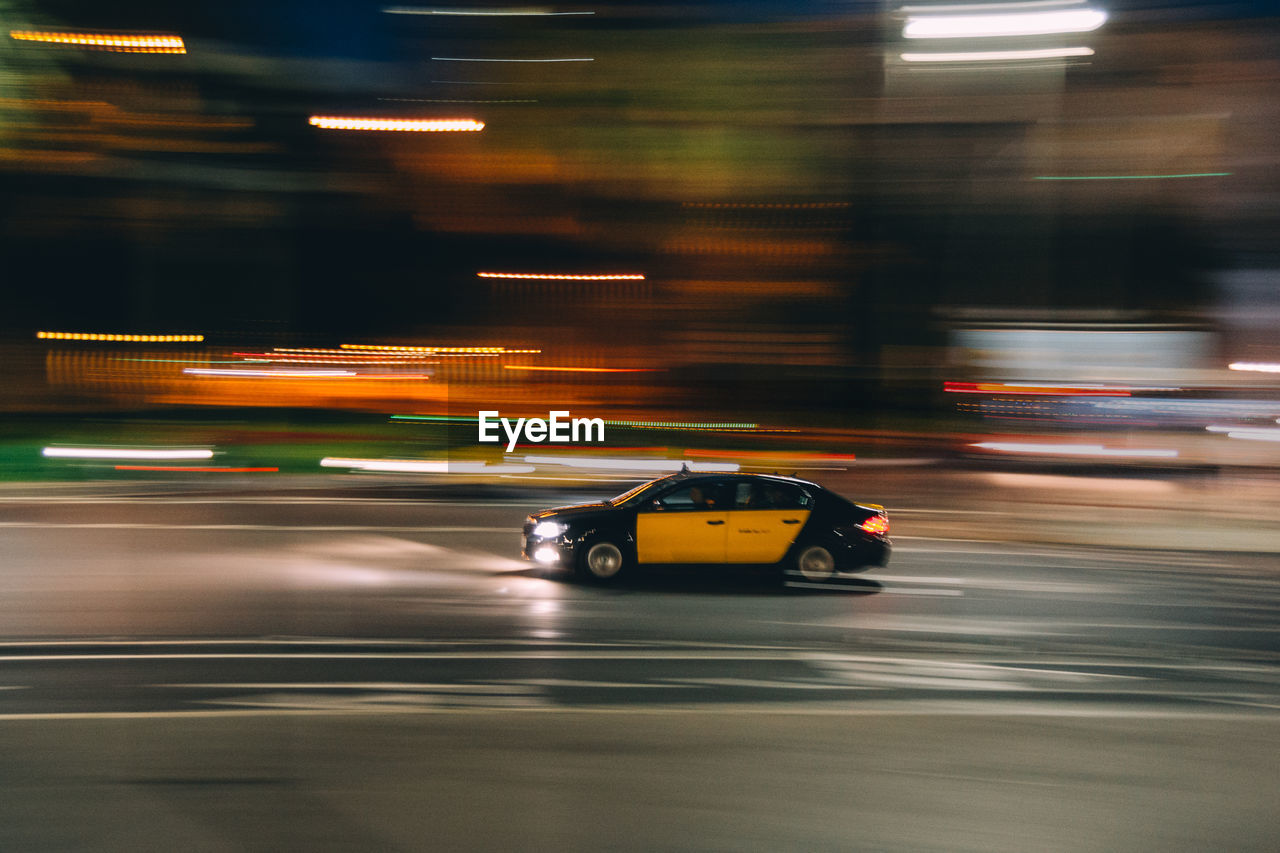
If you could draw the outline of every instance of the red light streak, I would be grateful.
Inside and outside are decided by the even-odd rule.
[[[1031,396],[1078,396],[1101,397],[1128,397],[1133,395],[1129,389],[1079,386],[1033,385],[1015,385],[1003,383],[975,383],[946,381],[943,390],[949,393],[996,394]]]

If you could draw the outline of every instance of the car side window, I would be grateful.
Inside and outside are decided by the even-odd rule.
[[[739,483],[736,495],[735,507],[739,509],[780,510],[807,509],[812,507],[813,499],[805,490],[791,484],[766,481],[753,481],[745,483]]]
[[[656,499],[651,509],[659,511],[702,511],[728,509],[725,485],[714,481],[697,481],[670,490]]]

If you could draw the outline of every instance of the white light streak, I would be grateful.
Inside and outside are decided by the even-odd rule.
[[[574,468],[666,472],[675,472],[688,465],[689,470],[708,473],[735,472],[741,467],[736,463],[689,463],[684,460],[638,459],[594,457],[588,456],[525,456],[523,462],[535,465],[561,465]]]
[[[1237,439],[1271,441],[1280,441],[1280,428],[1238,428],[1226,433],[1228,438]]]
[[[382,9],[385,14],[450,16],[471,17],[527,17],[550,16],[579,16],[594,15],[595,11],[558,11],[534,7],[517,7],[482,9],[452,8],[436,8],[393,6]]]
[[[1270,373],[1280,373],[1280,363],[1244,362],[1233,362],[1228,365],[1230,370]]]
[[[360,117],[312,116],[308,119],[310,125],[323,129],[361,131],[407,132],[476,132],[484,129],[484,123],[471,119],[418,119],[414,120]]]
[[[1177,457],[1179,452],[1175,449],[1148,449],[1106,448],[1101,445],[998,442],[978,442],[970,446],[1003,452],[1094,457],[1170,458]]]
[[[462,474],[502,474],[529,473],[535,470],[531,465],[504,464],[488,465],[482,462],[468,462],[440,460],[370,459],[354,458],[326,457],[320,461],[321,467],[354,469],[379,472]]]
[[[206,449],[147,449],[52,447],[43,448],[42,455],[51,458],[112,459],[138,459],[161,460],[190,459],[211,459],[214,451]]]
[[[1069,6],[1077,6],[1082,4],[1085,0],[1026,0],[1022,2],[1003,2],[933,5],[918,6],[910,5],[900,7],[898,11],[904,13],[943,14],[962,12],[985,11],[1003,11],[1013,9],[1026,9]]]
[[[231,377],[300,378],[334,378],[353,377],[357,375],[356,371],[333,369],[298,370],[241,369],[203,368],[186,368],[182,371],[186,374],[209,376]]]
[[[1006,14],[909,16],[903,31],[904,38],[915,39],[944,38],[964,38],[1041,35],[1061,33],[1086,32],[1099,28],[1107,19],[1106,12],[1087,8],[1076,10],[1060,10]]]
[[[494,62],[517,63],[551,63],[574,62],[592,62],[595,58],[550,58],[534,59],[512,58],[469,58],[434,56],[430,58],[434,61],[467,62]]]
[[[905,52],[900,55],[904,62],[921,63],[981,62],[1015,60],[1036,60],[1094,56],[1094,51],[1087,47],[1056,48],[988,51],[931,53],[927,52]]]

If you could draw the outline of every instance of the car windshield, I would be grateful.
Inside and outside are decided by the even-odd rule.
[[[649,481],[636,486],[629,490],[613,498],[605,502],[614,506],[621,506],[633,501],[637,501],[646,493],[655,488],[660,484],[664,482],[666,478]]]

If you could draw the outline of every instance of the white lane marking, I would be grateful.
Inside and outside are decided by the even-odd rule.
[[[915,508],[887,507],[886,511],[892,514],[946,514],[969,515],[986,515],[1005,516],[1012,514],[1004,511],[951,509],[933,508]]]
[[[827,682],[798,682],[779,680],[722,677],[720,678],[670,678],[665,680],[676,686],[689,687],[707,686],[724,687],[744,687],[768,689],[816,690],[837,691],[864,690],[879,690],[880,688],[867,687],[856,685]]]
[[[661,682],[613,682],[557,678],[538,678],[536,679],[515,679],[503,680],[503,684],[528,685],[540,687],[579,687],[602,688],[624,688],[628,689],[645,688],[676,689],[685,689],[689,685],[668,683],[673,680]]]
[[[388,682],[278,682],[262,683],[246,682],[242,683],[168,683],[147,685],[154,688],[196,689],[279,690],[364,690],[416,692],[487,693],[499,694],[515,692],[505,683],[470,683],[464,682],[442,683]]]
[[[108,522],[0,522],[0,528],[45,529],[163,530],[214,530],[332,532],[389,532],[412,533],[491,533],[520,534],[520,527],[468,526],[401,526],[379,525],[297,525],[275,524],[181,524]]]
[[[924,771],[916,771],[882,767],[871,771],[902,775],[986,784],[1027,785],[1041,787],[1059,787],[1063,788],[1074,787],[1074,783],[992,777],[973,776],[954,774],[948,774]]]
[[[347,694],[267,693],[215,699],[199,700],[194,704],[235,707],[343,712],[383,711],[388,709],[407,710],[460,707],[476,710],[506,709],[544,705],[549,703],[537,690],[509,688],[501,694],[479,694],[472,692],[392,692]]]
[[[0,648],[8,648],[82,646],[124,647],[143,646],[163,647],[186,646],[329,646],[412,646],[435,647],[521,645],[548,646],[547,640],[518,638],[508,639],[450,639],[306,637],[288,638],[265,637],[258,639],[251,638],[125,639],[98,639],[18,640],[0,641]],[[682,641],[676,645],[689,649],[735,650],[780,653],[805,651],[808,647],[731,643],[733,642]],[[590,649],[625,649],[644,650],[655,648],[652,644],[640,641],[598,642],[567,641],[555,641],[555,651],[570,647],[586,647]]]
[[[945,583],[950,582],[966,586],[970,589],[1002,590],[1020,592],[1097,595],[1139,594],[1140,590],[1127,589],[1118,585],[1044,581],[1027,581],[1012,579],[974,577],[963,580],[936,579],[936,582]],[[877,575],[867,575],[868,580],[908,583],[926,583],[930,580],[916,580],[909,577],[888,578]]]
[[[972,589],[989,589],[1044,593],[1105,594],[1118,594],[1127,591],[1115,585],[1041,581],[1024,581],[1013,579],[970,577],[884,575],[871,571],[864,576],[866,580],[887,584],[948,584],[956,586],[967,586]],[[944,587],[922,588],[894,586],[884,586],[879,592],[902,594],[944,596],[963,596],[963,591]],[[809,588],[832,588],[821,584],[805,584],[797,582],[788,585]],[[866,592],[865,588],[853,587],[851,591]]]
[[[1261,702],[1252,702],[1243,700],[1222,698],[1217,698],[1209,696],[1201,697],[1201,701],[1212,702],[1221,704],[1270,709],[1280,709],[1280,704],[1276,704]]]
[[[866,579],[886,583],[921,584],[949,584],[979,589],[993,589],[1019,591],[1089,594],[1118,594],[1126,592],[1134,592],[1115,585],[1044,581],[1025,581],[1021,580],[985,577],[966,577],[884,575],[877,573],[867,573]],[[953,591],[945,594],[960,594]],[[884,591],[891,590],[887,586]]]
[[[1112,550],[1107,546],[1086,545],[1080,546],[1063,545],[1057,550],[1027,550],[1016,542],[993,540],[933,540],[973,542],[978,545],[996,545],[1001,547],[995,549],[979,548],[909,547],[894,547],[894,554],[933,555],[966,555],[978,558],[988,558],[994,551],[1006,556],[1041,557],[1075,561],[1125,561],[1175,563],[1199,566],[1224,566],[1229,565],[1221,560],[1214,560],[1182,551],[1170,551],[1155,549],[1134,549],[1139,551],[1155,553],[1123,553]],[[931,537],[894,537],[895,542],[899,539],[927,539]]]
[[[45,661],[49,662],[103,660],[145,661],[150,660],[244,660],[267,659],[328,660],[368,659],[373,660],[620,660],[722,660],[765,661],[797,659],[794,651],[752,652],[711,649],[699,652],[672,650],[629,650],[599,649],[576,651],[517,651],[509,650],[485,652],[458,651],[306,652],[167,652],[151,654],[107,653],[0,655],[0,661]]]
[[[69,496],[0,496],[0,502],[23,504],[28,503],[103,504],[141,504],[184,505],[198,504],[249,505],[340,505],[365,503],[386,506],[448,505],[461,508],[472,507],[546,507],[547,500],[503,501],[461,501],[433,498],[413,499],[362,497],[292,497],[266,498],[259,497],[227,498],[177,498],[150,496],[75,497]]]
[[[966,583],[966,579],[955,577],[927,576],[887,575],[875,573],[874,580],[885,582],[951,584],[962,585]]]
[[[135,661],[182,659],[234,660],[253,659],[414,659],[473,660],[477,659],[562,660],[628,659],[780,661],[846,667],[911,667],[919,671],[941,668],[951,671],[963,668],[982,668],[1088,678],[1146,678],[1141,676],[1078,669],[1131,669],[1280,675],[1280,668],[1260,664],[1218,663],[1172,663],[1130,659],[1125,660],[985,658],[974,660],[816,653],[800,647],[773,648],[724,644],[703,644],[700,650],[662,650],[621,644],[608,648],[537,650],[381,652],[362,653],[286,652],[116,654],[88,654],[0,655],[0,661],[128,660]],[[162,647],[185,645],[220,647],[228,645],[372,645],[398,641],[338,640],[291,640],[263,642],[236,640],[118,641],[45,641],[0,643],[0,647],[59,647],[70,645],[134,646],[147,645]],[[320,688],[325,687],[431,689],[449,686],[430,683],[369,682],[283,682],[278,684],[210,683],[154,684],[150,686],[219,689],[231,687],[273,689],[279,687]],[[594,686],[598,683],[553,679],[514,679],[508,683],[558,683]],[[485,641],[409,641],[403,645],[483,645]],[[493,683],[488,680],[461,686],[472,687]],[[0,686],[0,689],[30,689],[25,686]],[[616,686],[619,682],[602,682],[598,686]],[[783,622],[773,624],[808,624]]]
[[[1059,551],[1037,550],[1020,550],[1014,542],[987,540],[973,544],[986,544],[999,547],[985,549],[963,548],[894,547],[894,555],[911,554],[915,559],[937,557],[951,563],[966,562],[989,562],[992,554],[1010,558],[1033,557],[1050,559],[1063,562],[1096,564],[1123,563],[1181,568],[1185,567],[1206,568],[1232,568],[1234,564],[1221,560],[1196,555],[1192,553],[1140,548],[1134,549],[1144,553],[1123,553],[1107,550],[1105,546],[1087,544],[1074,548],[1064,545]],[[913,537],[894,537],[895,541],[901,539]]]
[[[804,661],[812,659],[811,655],[793,650],[742,650],[710,648],[697,651],[683,650],[609,648],[573,650],[421,651],[316,652],[264,651],[227,652],[93,653],[63,654],[56,652],[41,654],[0,654],[0,661],[25,662],[191,660],[646,660],[785,661]],[[886,625],[877,625],[859,619],[858,627],[868,630],[904,631],[949,631],[948,620],[930,620],[920,625],[911,625],[899,618]],[[1280,627],[1165,626],[1161,625],[1118,624],[1100,626],[1149,630],[1258,631],[1265,632],[1280,632]],[[930,663],[931,659],[893,658],[835,655],[824,659],[854,662],[909,662],[915,664]],[[1027,623],[1027,627],[1046,628],[1100,627],[1092,622],[1069,623],[1055,621]],[[1006,633],[1013,633],[1007,626],[985,626],[981,631],[994,634],[999,627]],[[766,624],[806,625],[815,623],[770,621]],[[1125,666],[1147,666],[1125,662]],[[1267,671],[1244,669],[1240,671]]]
[[[785,580],[784,585],[788,588],[821,590],[834,593],[867,594],[874,592],[883,592],[883,590],[877,590],[872,587],[864,585],[855,586],[841,583],[837,581],[825,583],[811,583],[799,581]]]
[[[1049,669],[998,666],[983,662],[940,660],[881,659],[855,660],[822,654],[814,654],[807,657],[809,663],[829,676],[847,683],[866,683],[905,687],[1052,692],[1063,690],[1062,682],[1089,683],[1108,678],[1135,681],[1148,681],[1147,677]],[[1039,687],[1026,682],[1031,678],[1051,682],[1053,686]]]
[[[983,718],[1036,717],[1050,718],[1239,720],[1264,718],[1270,721],[1280,715],[1243,710],[1224,711],[1217,702],[1214,708],[1176,708],[1120,703],[1105,707],[1091,702],[1086,706],[1068,707],[1029,700],[983,700],[969,701],[943,700],[872,701],[853,706],[845,699],[833,704],[812,703],[790,704],[771,702],[752,704],[730,703],[687,703],[641,707],[533,705],[485,709],[486,714],[539,712],[569,715],[652,716],[684,716],[709,714],[719,716],[892,717],[961,716]],[[425,705],[405,706],[382,705],[317,708],[245,708],[205,710],[53,712],[0,714],[0,722],[166,719],[171,720],[229,717],[398,715],[411,714],[476,714],[477,707],[464,705],[446,706]],[[1270,710],[1272,706],[1256,705],[1261,710]]]

